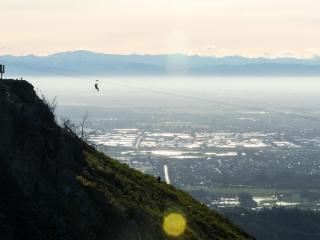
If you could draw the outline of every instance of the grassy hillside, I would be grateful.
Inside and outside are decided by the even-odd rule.
[[[188,194],[162,182],[158,182],[154,177],[143,174],[104,155],[82,141],[67,129],[62,128],[57,125],[49,106],[36,95],[31,85],[24,81],[0,80],[0,239],[91,239],[129,240],[154,239],[253,239],[231,223],[192,198]],[[185,226],[175,219],[165,218],[173,213],[187,223],[185,229],[180,228]],[[181,230],[177,236],[173,236],[171,230]],[[163,225],[165,220],[166,225],[165,231]]]

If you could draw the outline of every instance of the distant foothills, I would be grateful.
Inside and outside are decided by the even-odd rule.
[[[320,76],[320,56],[308,59],[287,58],[248,58],[237,56],[217,57],[189,56],[180,54],[160,55],[122,55],[97,53],[86,51],[75,51],[71,52],[66,52],[45,56],[36,56],[32,55],[24,56],[12,56],[8,55],[0,56],[0,64],[6,64],[10,76],[21,75],[102,75],[125,76],[155,75],[156,76],[170,75],[201,76]]]

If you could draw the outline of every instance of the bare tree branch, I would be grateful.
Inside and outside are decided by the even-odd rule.
[[[96,130],[89,131],[87,127],[89,123],[88,119],[89,117],[89,115],[87,111],[83,116],[81,120],[79,125],[72,123],[70,119],[61,119],[63,128],[69,133],[74,136],[76,136],[86,143],[89,141],[90,137],[96,133]]]

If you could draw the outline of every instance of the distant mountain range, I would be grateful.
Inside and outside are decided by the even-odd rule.
[[[316,57],[308,59],[284,58],[277,58],[273,59],[265,58],[247,58],[238,56],[218,57],[190,56],[180,54],[162,55],[121,55],[97,53],[86,51],[75,51],[71,52],[58,53],[46,56],[36,56],[32,55],[24,56],[9,56],[11,55],[0,56],[0,64],[5,64],[7,67],[7,74],[11,76],[40,75],[114,75],[118,76],[141,75],[171,75],[220,76],[320,76],[320,57]]]

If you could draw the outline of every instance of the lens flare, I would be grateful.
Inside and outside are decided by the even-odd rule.
[[[163,229],[167,235],[175,237],[177,237],[183,234],[186,228],[187,223],[185,217],[178,213],[171,213],[164,218],[163,225]]]

